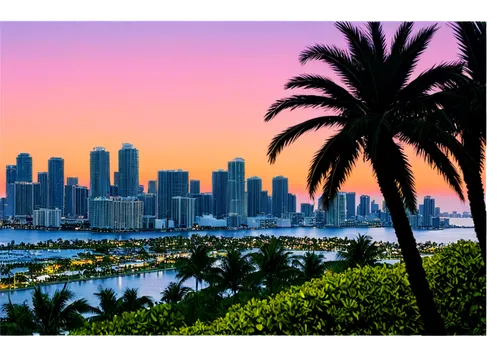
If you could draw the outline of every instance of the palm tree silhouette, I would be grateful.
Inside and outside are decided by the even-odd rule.
[[[438,335],[445,334],[444,323],[436,308],[406,212],[416,212],[417,201],[414,177],[409,161],[403,149],[403,144],[409,145],[438,171],[463,201],[460,176],[442,148],[432,140],[414,133],[415,126],[426,119],[429,114],[438,111],[439,107],[430,92],[438,86],[443,85],[460,75],[463,67],[459,64],[444,64],[432,67],[410,81],[416,65],[437,29],[436,25],[421,29],[411,38],[413,23],[405,22],[399,25],[389,49],[380,22],[369,22],[366,30],[361,30],[348,23],[336,23],[337,28],[347,40],[349,50],[343,50],[335,46],[315,45],[304,50],[300,56],[300,62],[304,64],[313,60],[319,60],[329,65],[339,76],[342,86],[327,77],[316,75],[301,75],[293,78],[285,85],[286,89],[300,88],[318,90],[322,95],[295,95],[276,101],[267,111],[264,121],[269,121],[285,109],[308,108],[318,108],[329,110],[333,114],[310,119],[289,128],[274,137],[268,148],[269,163],[274,163],[279,153],[306,132],[323,128],[334,128],[335,132],[318,151],[311,162],[307,184],[309,193],[312,198],[322,182],[323,201],[327,208],[349,176],[357,160],[362,156],[364,160],[370,163],[392,218],[394,227],[406,266],[409,280],[424,322],[425,334]]]
[[[307,252],[303,255],[295,256],[292,262],[292,264],[300,270],[299,277],[299,281],[308,281],[314,278],[321,277],[324,273],[326,269],[326,266],[324,262],[324,258],[325,258],[323,254],[317,254],[313,252]]]
[[[116,292],[112,289],[108,288],[104,289],[100,286],[98,292],[93,294],[98,297],[99,301],[99,307],[92,307],[92,312],[97,315],[91,318],[92,321],[97,321],[110,320],[116,315],[121,314],[121,303],[118,298]]]
[[[36,330],[40,335],[58,335],[63,332],[83,326],[85,322],[85,318],[81,314],[93,311],[85,299],[79,299],[70,303],[75,294],[69,290],[66,283],[61,290],[56,290],[51,298],[48,294],[42,292],[40,286],[36,286],[32,295],[33,313],[35,318]]]
[[[233,249],[229,249],[226,255],[220,259],[220,266],[212,270],[212,274],[210,280],[223,291],[227,290],[231,290],[232,294],[235,295],[241,290],[247,287],[248,277],[254,271],[254,267],[249,260],[250,255],[243,255],[239,250]]]
[[[25,302],[22,304],[12,304],[9,294],[9,299],[8,303],[3,304],[2,308],[6,315],[5,321],[0,324],[0,335],[31,335],[35,332],[36,327],[32,310]]]
[[[183,281],[189,278],[194,277],[196,281],[196,292],[198,291],[198,287],[207,276],[213,265],[216,260],[208,255],[210,249],[205,245],[199,244],[189,248],[189,258],[184,257],[177,260],[176,265],[177,271],[178,269],[177,277]]]
[[[265,286],[270,293],[275,293],[289,281],[293,280],[297,270],[291,266],[291,257],[292,253],[285,250],[282,245],[274,236],[270,241],[262,245],[258,252],[251,254],[252,261],[258,268],[256,275]]]
[[[349,240],[349,242],[345,249],[338,252],[339,258],[347,263],[348,267],[364,266],[369,265],[374,265],[379,257],[383,252],[382,248],[377,246],[372,242],[373,238],[371,236],[358,234],[354,240]]]
[[[192,292],[192,289],[184,286],[182,286],[183,281],[179,281],[177,282],[171,282],[163,292],[162,290],[162,296],[161,301],[169,303],[177,303],[181,301],[188,293]]]
[[[138,289],[127,288],[124,293],[120,300],[120,307],[122,312],[129,312],[136,311],[142,308],[149,307],[153,306],[153,302],[150,296],[138,296]]]

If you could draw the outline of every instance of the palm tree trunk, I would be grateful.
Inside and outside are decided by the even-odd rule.
[[[381,172],[377,169],[377,174],[379,185],[389,211],[391,215],[395,231],[405,264],[411,288],[416,297],[418,307],[424,323],[425,335],[445,335],[446,333],[443,320],[436,308],[433,298],[433,295],[426,278],[426,274],[422,265],[422,261],[410,224],[395,181],[389,176],[383,174],[391,172],[386,169]]]
[[[467,192],[476,235],[481,249],[483,260],[486,266],[486,213],[486,207],[484,197],[484,191],[481,178],[481,173],[479,169],[475,171],[471,170],[463,170],[465,185],[466,183]]]

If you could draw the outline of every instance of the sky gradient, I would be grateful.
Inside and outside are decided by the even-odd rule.
[[[271,191],[271,177],[282,175],[289,178],[289,191],[298,194],[298,202],[309,202],[305,184],[310,160],[330,133],[326,130],[308,134],[289,147],[279,156],[276,164],[270,165],[266,158],[267,147],[273,137],[287,127],[314,116],[319,111],[303,110],[283,113],[269,123],[262,121],[266,110],[274,101],[297,92],[284,90],[283,86],[289,78],[304,73],[318,73],[336,79],[335,75],[322,63],[299,64],[298,55],[305,47],[318,43],[345,46],[345,41],[331,22],[161,22],[107,23],[85,22],[76,23],[6,22],[0,24],[0,196],[5,195],[5,165],[14,163],[19,152],[29,152],[33,158],[33,177],[36,181],[37,172],[47,170],[47,161],[52,155],[65,158],[65,176],[78,176],[82,185],[89,185],[89,153],[93,147],[102,146],[110,151],[111,173],[118,168],[118,150],[125,141],[139,149],[140,181],[147,189],[147,180],[156,179],[158,169],[188,169],[190,179],[201,179],[201,191],[210,192],[212,170],[227,169],[227,161],[242,156],[246,162],[246,177],[257,175],[263,179],[263,189]],[[434,196],[442,210],[469,211],[467,203],[461,203],[444,181],[421,159],[417,158],[408,150],[416,178],[419,201],[426,195]],[[457,60],[457,46],[449,25],[442,23],[416,70],[416,74],[435,64]],[[382,199],[370,167],[361,160],[343,189],[373,196],[380,204]],[[393,22],[383,24],[389,42],[398,24]],[[416,30],[430,23],[416,23]]]

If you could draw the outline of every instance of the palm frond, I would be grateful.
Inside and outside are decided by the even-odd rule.
[[[316,45],[309,47],[302,51],[299,57],[300,64],[304,64],[312,60],[319,60],[329,65],[340,77],[342,81],[346,84],[347,88],[353,92],[356,98],[361,98],[364,91],[363,86],[363,82],[360,78],[360,69],[352,60],[347,52],[335,46],[320,45],[316,43]]]
[[[382,64],[386,59],[386,54],[387,48],[385,35],[382,29],[381,22],[368,22],[368,29],[370,33],[371,43],[375,57]]]
[[[272,104],[266,113],[264,120],[267,122],[275,117],[284,110],[288,110],[292,111],[298,108],[321,108],[329,110],[340,111],[343,109],[342,105],[336,100],[328,97],[313,95],[294,95],[287,98],[281,99]]]
[[[275,163],[277,157],[286,146],[290,145],[294,142],[301,136],[307,132],[313,130],[317,131],[321,128],[326,127],[343,126],[347,120],[347,118],[339,116],[326,116],[314,118],[290,127],[286,129],[274,137],[268,148],[268,157],[271,164]]]

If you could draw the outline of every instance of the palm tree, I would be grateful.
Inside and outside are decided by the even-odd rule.
[[[275,293],[288,282],[292,280],[296,274],[297,270],[291,266],[291,257],[292,253],[286,251],[278,240],[273,237],[270,241],[262,245],[258,252],[251,254],[253,263],[258,267],[258,275],[270,293]]]
[[[137,287],[136,289],[127,288],[124,293],[120,300],[120,304],[122,312],[129,312],[136,311],[143,308],[153,306],[153,302],[150,296],[139,296]]]
[[[323,254],[317,254],[313,252],[307,252],[303,255],[299,256],[295,256],[292,264],[300,270],[299,279],[302,281],[308,281],[314,278],[321,277],[324,273],[326,269],[326,266],[324,262],[324,258],[325,258]]]
[[[445,92],[439,97],[439,102],[444,109],[444,121],[440,120],[440,125],[451,118],[454,126],[453,132],[460,139],[449,143],[443,142],[455,157],[462,171],[475,228],[476,235],[480,244],[483,258],[486,264],[486,207],[484,197],[484,190],[481,177],[484,169],[485,161],[486,133],[486,24],[482,22],[457,22],[451,25],[459,45],[460,57],[465,65],[464,70],[465,74],[454,81],[440,86]],[[435,130],[431,134],[439,134]],[[433,140],[440,141],[439,137]]]
[[[184,286],[182,286],[183,281],[176,282],[171,282],[166,289],[162,292],[162,296],[161,301],[174,304],[180,302],[188,293],[192,292],[192,289]]]
[[[189,249],[190,257],[188,258],[180,258],[176,263],[176,267],[178,270],[177,278],[179,278],[183,281],[189,278],[194,277],[196,281],[196,293],[198,290],[198,286],[206,277],[216,260],[208,255],[210,249],[205,245],[199,244],[193,246]]]
[[[383,253],[383,249],[372,242],[373,238],[371,236],[358,234],[354,240],[350,240],[344,250],[338,252],[338,256],[344,261],[345,261],[348,267],[364,266],[369,265],[374,265],[379,257]]]
[[[254,271],[254,267],[249,260],[250,255],[242,255],[240,251],[235,249],[229,249],[226,255],[221,258],[220,262],[220,266],[214,269],[211,278],[211,280],[223,291],[230,289],[235,296],[240,290],[244,289],[247,285],[249,275]]]
[[[6,315],[5,321],[0,324],[0,335],[32,335],[36,328],[33,313],[29,306],[25,303],[21,304],[12,304],[9,295],[9,301],[3,305],[3,310]]]
[[[56,290],[51,298],[47,293],[43,293],[40,286],[36,286],[32,294],[33,312],[35,318],[36,330],[40,335],[58,335],[63,332],[83,326],[85,322],[85,318],[81,314],[93,311],[85,299],[79,299],[69,303],[75,295],[69,290],[66,283],[61,290]]]
[[[98,297],[99,301],[99,307],[92,307],[92,313],[98,314],[90,319],[93,321],[99,321],[110,320],[116,315],[120,314],[122,311],[121,306],[121,302],[119,301],[115,291],[109,288],[103,290],[100,286],[98,292],[93,294]]]
[[[276,101],[267,111],[264,121],[269,121],[285,109],[308,108],[318,108],[331,111],[331,114],[307,120],[282,132],[273,139],[268,148],[269,162],[274,163],[279,152],[306,132],[323,128],[334,128],[335,130],[314,157],[311,163],[307,183],[309,194],[313,197],[319,186],[323,182],[323,201],[327,208],[349,176],[360,156],[370,163],[392,218],[396,235],[401,248],[411,286],[414,293],[424,322],[426,334],[445,334],[444,323],[436,308],[405,209],[413,213],[417,211],[417,201],[414,175],[402,145],[409,145],[438,171],[463,201],[460,176],[442,148],[430,138],[415,134],[415,127],[440,108],[429,92],[460,75],[463,67],[459,64],[444,64],[432,67],[409,81],[420,56],[424,52],[437,29],[436,25],[424,28],[411,37],[413,23],[405,22],[399,25],[389,49],[380,23],[370,21],[365,32],[348,23],[337,23],[336,27],[342,32],[348,43],[348,51],[335,46],[315,45],[304,50],[300,56],[300,62],[304,64],[312,60],[319,60],[329,65],[338,75],[342,86],[327,77],[316,75],[301,75],[291,79],[284,87],[288,89],[297,88],[319,90],[321,95],[295,95]]]

